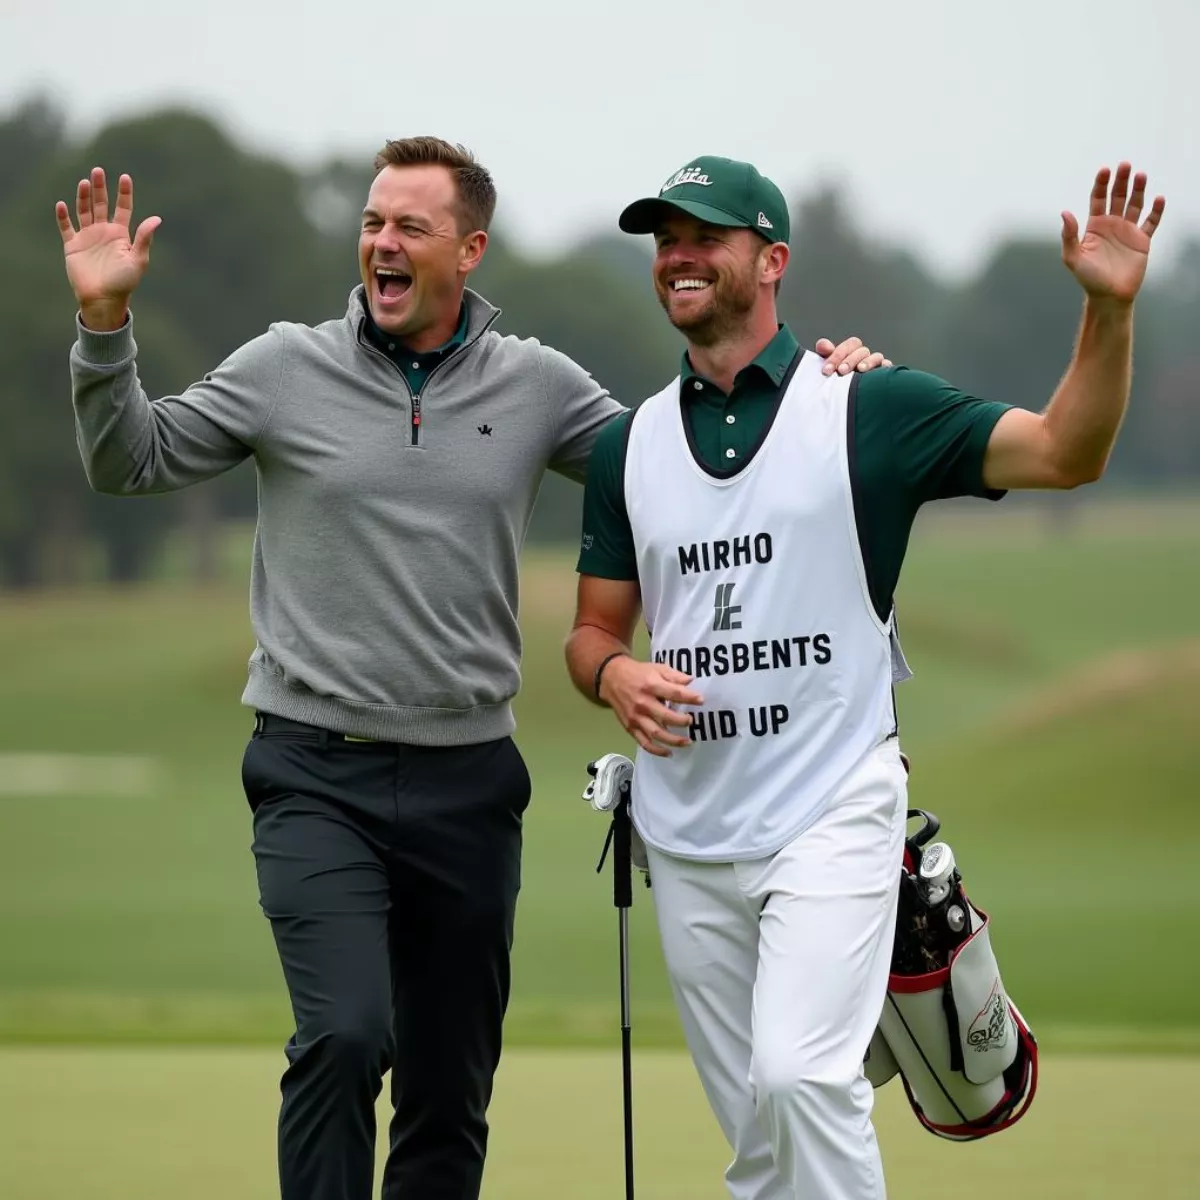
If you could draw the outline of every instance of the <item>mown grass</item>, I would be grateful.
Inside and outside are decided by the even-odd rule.
[[[1052,1046],[1194,1047],[1200,1028],[1200,963],[1188,952],[1200,912],[1200,823],[1195,648],[1200,632],[1200,509],[1186,503],[1173,508],[1084,513],[1075,532],[1058,535],[1025,513],[926,520],[917,530],[901,591],[901,626],[917,678],[900,689],[901,732],[914,766],[910,800],[939,812],[977,902],[992,912],[1004,976],[1023,1010]],[[136,755],[153,760],[156,784],[146,795],[0,795],[0,1041],[283,1041],[289,1014],[269,933],[258,911],[239,766],[250,717],[238,704],[251,643],[244,583],[237,579],[201,592],[170,582],[129,590],[0,599],[0,772],[7,753]],[[587,759],[629,744],[609,717],[569,692],[560,655],[573,601],[572,556],[530,553],[524,571],[525,683],[518,705],[518,739],[534,777],[509,1029],[510,1045],[609,1043],[616,1024],[616,922],[608,881],[594,874],[605,827],[580,799]],[[632,924],[636,1022],[641,1044],[679,1044],[646,893],[638,892]]]
[[[92,1200],[258,1200],[276,1193],[274,1132],[281,1053],[260,1050],[117,1050],[0,1048],[0,1194],[7,1200],[58,1200],[67,1195]],[[878,1092],[876,1119],[890,1195],[928,1200],[1123,1200],[1136,1194],[1171,1200],[1194,1198],[1200,1147],[1191,1130],[1194,1097],[1200,1086],[1200,1059],[1045,1055],[1039,1096],[1021,1124],[984,1142],[960,1145],[940,1141],[921,1131],[895,1083]],[[619,1055],[611,1052],[518,1050],[506,1055],[497,1082],[483,1200],[613,1200],[623,1194]],[[638,1195],[658,1200],[724,1200],[722,1173],[729,1156],[685,1054],[636,1051],[634,1072],[635,1146]],[[381,1103],[379,1126],[386,1129],[386,1111]]]

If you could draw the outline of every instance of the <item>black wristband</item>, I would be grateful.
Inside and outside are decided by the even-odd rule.
[[[610,654],[603,659],[597,667],[594,673],[594,694],[598,700],[600,697],[600,686],[602,673],[610,662],[617,657],[629,656],[627,651],[619,650]]]

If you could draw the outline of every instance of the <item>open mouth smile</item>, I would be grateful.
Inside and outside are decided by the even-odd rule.
[[[697,277],[682,277],[669,281],[668,288],[672,293],[701,292],[711,289],[714,281]]]
[[[402,299],[411,288],[413,280],[411,275],[397,268],[379,267],[374,272],[378,294],[384,302],[391,303]]]

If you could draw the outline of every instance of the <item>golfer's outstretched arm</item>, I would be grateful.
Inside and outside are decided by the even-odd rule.
[[[160,219],[147,217],[130,236],[134,188],[129,175],[121,176],[112,217],[104,172],[97,168],[77,186],[75,224],[65,203],[58,202],[56,213],[68,278],[79,305],[76,336],[70,359],[78,441],[88,478],[95,491],[117,494],[153,493],[178,489],[228,470],[250,455],[282,386],[284,360],[283,333],[277,329],[243,346],[216,370],[182,394],[151,402],[139,381],[129,302],[149,264],[150,244]]]
[[[96,335],[80,324],[70,358],[77,439],[89,483],[98,492],[117,495],[153,494],[174,491],[216,476],[240,463],[253,452],[278,393],[283,372],[283,336],[277,329],[244,345],[217,368],[181,394],[151,400],[142,387],[137,370],[132,324],[128,322],[119,332]]]
[[[1072,360],[1056,392],[1042,413],[1013,408],[998,421],[988,443],[983,472],[985,485],[993,489],[1071,488],[1099,479],[1106,467],[1127,406],[1131,387],[1134,301],[1144,278],[1151,241],[1166,203],[1158,196],[1145,220],[1138,224],[1145,204],[1146,175],[1132,175],[1130,164],[1122,163],[1113,176],[1106,167],[1097,174],[1091,196],[1087,226],[1081,239],[1077,220],[1069,211],[1062,214],[1062,258],[1085,292],[1083,316]]]

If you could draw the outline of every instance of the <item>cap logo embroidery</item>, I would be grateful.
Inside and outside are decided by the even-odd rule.
[[[760,228],[773,229],[773,225],[763,212],[759,211],[757,219],[757,223]]]
[[[680,170],[664,184],[660,190],[660,194],[684,184],[693,184],[701,186],[711,186],[713,181],[697,167],[688,167]]]

